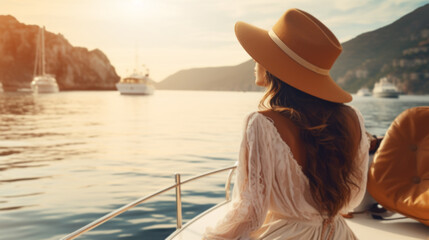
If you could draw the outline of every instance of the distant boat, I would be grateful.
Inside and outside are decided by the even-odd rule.
[[[364,87],[360,89],[359,89],[357,93],[357,96],[371,96],[372,94],[369,90],[368,88]]]
[[[394,86],[391,82],[390,83],[386,77],[382,77],[379,82],[374,84],[373,94],[375,97],[388,98],[398,98],[399,96],[399,92],[395,85]]]
[[[124,95],[149,95],[153,94],[155,89],[154,85],[154,81],[149,77],[149,70],[146,68],[144,74],[139,72],[135,69],[133,73],[124,78],[121,79],[116,85],[117,88],[120,93]]]
[[[59,92],[59,88],[54,76],[46,73],[45,68],[46,70],[45,63],[45,39],[44,35],[45,27],[39,29],[39,32],[37,40],[35,65],[34,69],[33,80],[31,83],[31,88],[34,93],[54,93]]]

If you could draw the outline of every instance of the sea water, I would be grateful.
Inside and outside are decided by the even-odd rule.
[[[124,96],[115,91],[73,91],[54,94],[0,93],[0,239],[57,239],[126,204],[174,183],[174,173],[182,173],[182,180],[204,172],[233,165],[237,159],[238,151],[242,135],[244,118],[249,112],[256,111],[259,100],[262,96],[262,92],[167,91],[157,91],[153,96]],[[173,231],[176,223],[175,194],[173,190],[138,206],[85,234],[77,239],[163,239]],[[367,130],[373,134],[383,135],[395,117],[404,110],[416,106],[429,106],[429,96],[402,96],[398,99],[388,99],[354,96],[352,104],[363,113]],[[224,199],[224,185],[227,173],[223,173],[182,186],[184,222]]]

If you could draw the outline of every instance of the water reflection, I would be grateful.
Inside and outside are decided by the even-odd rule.
[[[45,176],[44,177],[40,177],[24,178],[20,178],[10,179],[0,180],[0,183],[8,183],[22,181],[27,181],[36,180],[44,178],[48,178]],[[27,196],[29,196],[28,193]]]
[[[18,115],[37,114],[43,111],[43,107],[37,104],[36,105],[36,100],[34,95],[29,93],[16,93],[7,92],[0,94],[0,113],[3,115],[9,114],[14,115]],[[15,118],[11,118],[12,120]],[[3,122],[3,116],[2,119]]]
[[[33,207],[38,205],[27,205],[25,206],[16,206],[10,207],[0,208],[0,212],[2,211],[6,211],[17,210],[28,207]]]

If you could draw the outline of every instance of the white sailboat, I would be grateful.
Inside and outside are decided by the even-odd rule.
[[[39,32],[37,40],[36,53],[35,65],[34,69],[33,80],[31,83],[31,88],[34,93],[54,93],[59,92],[59,88],[54,76],[46,73],[45,52],[45,40],[44,33],[45,27],[39,29]]]

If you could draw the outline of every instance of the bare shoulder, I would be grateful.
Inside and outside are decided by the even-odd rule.
[[[292,122],[289,118],[285,116],[281,113],[273,110],[271,109],[267,109],[269,110],[258,111],[258,112],[271,120],[275,123],[278,123],[276,124],[274,125],[281,125],[283,124],[279,124],[280,122],[287,125],[291,124]]]
[[[259,113],[267,116],[268,115],[273,113],[274,111],[270,109],[266,109],[268,110],[264,110],[258,111]]]
[[[286,116],[279,112],[271,110],[266,110],[258,112],[272,120],[273,124],[284,143],[286,143],[290,148],[294,158],[298,164],[302,166],[305,159],[305,145],[300,137],[300,131],[297,125],[291,120]]]
[[[277,129],[284,139],[288,138],[287,135],[297,135],[292,133],[293,131],[294,133],[297,128],[297,126],[287,117],[281,113],[273,110],[264,110],[258,112],[271,120],[271,121]]]
[[[273,110],[270,109],[266,110],[259,111],[257,112],[265,116],[266,117],[267,117],[274,121],[274,119],[276,119],[281,116],[282,116],[281,114]]]

